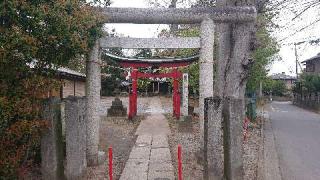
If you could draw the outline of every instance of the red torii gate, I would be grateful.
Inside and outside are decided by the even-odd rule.
[[[132,92],[130,92],[129,97],[129,111],[128,118],[131,119],[137,114],[137,82],[138,78],[173,78],[173,114],[178,120],[180,117],[180,100],[179,83],[179,79],[182,78],[182,73],[177,70],[179,69],[175,68],[171,71],[173,72],[167,73],[159,73],[155,74],[151,73],[143,73],[139,72],[136,68],[132,71],[131,75],[132,83]]]
[[[199,59],[199,55],[189,57],[181,58],[150,59],[132,58],[128,58],[122,57],[108,53],[105,54],[113,59],[117,60],[122,67],[127,68],[132,68],[131,76],[132,82],[132,89],[129,95],[129,111],[128,118],[131,119],[137,115],[137,96],[138,98],[137,89],[137,82],[138,78],[173,78],[173,116],[179,119],[180,117],[180,104],[181,104],[179,88],[179,81],[182,77],[182,73],[177,68],[180,67],[186,66],[190,64]],[[138,71],[138,68],[146,68],[149,67],[157,67],[172,68],[172,71],[168,73],[143,73]]]

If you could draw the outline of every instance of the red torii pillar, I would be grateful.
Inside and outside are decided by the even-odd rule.
[[[132,89],[129,95],[129,111],[128,118],[131,119],[135,116],[136,116],[137,112],[137,88],[138,74],[138,70],[136,69],[134,69],[131,74],[132,84]]]
[[[180,105],[181,101],[180,98],[179,85],[179,81],[178,81],[180,73],[177,69],[178,68],[174,68],[172,72],[173,74],[173,116],[177,117],[176,118],[176,119],[180,119]]]

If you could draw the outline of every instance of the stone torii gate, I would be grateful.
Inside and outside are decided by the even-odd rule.
[[[100,10],[106,17],[108,23],[123,23],[146,24],[201,24],[201,32],[200,37],[190,38],[103,38],[95,42],[94,46],[87,62],[87,82],[86,87],[87,105],[86,107],[87,111],[86,115],[87,123],[87,159],[88,165],[97,165],[99,157],[98,147],[99,139],[99,123],[100,119],[98,111],[100,104],[100,95],[101,83],[100,78],[101,68],[100,49],[113,47],[132,48],[200,48],[200,114],[201,144],[202,148],[209,145],[204,143],[203,139],[204,133],[204,98],[213,96],[213,77],[214,73],[213,69],[214,39],[214,23],[249,23],[255,21],[257,14],[255,8],[246,6],[247,7],[231,7],[209,8],[199,8],[177,9],[171,8],[167,9],[161,8],[154,9],[134,8],[105,8]],[[210,171],[216,172],[219,167],[215,167],[209,162],[207,166]],[[232,168],[238,168],[236,172],[243,172],[238,170],[242,163],[231,167]],[[211,137],[211,141],[215,141],[215,137]],[[235,137],[225,136],[230,139]],[[233,154],[238,152],[233,152]]]

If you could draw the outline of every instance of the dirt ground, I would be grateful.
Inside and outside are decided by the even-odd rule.
[[[113,153],[113,175],[114,179],[119,179],[122,171],[129,156],[131,150],[136,140],[136,136],[134,134],[141,120],[145,116],[139,116],[133,121],[128,121],[126,117],[106,117],[101,121],[100,132],[100,141],[99,148],[104,151],[107,156],[108,152],[108,148],[112,145]],[[92,167],[88,168],[87,177],[91,177],[88,179],[108,179],[108,163],[107,159],[105,163],[97,167]]]
[[[191,121],[185,122],[178,121],[170,114],[165,115],[169,120],[170,130],[171,128],[171,134],[169,138],[169,143],[171,151],[172,158],[175,170],[175,175],[177,175],[177,148],[180,143],[182,147],[183,169],[183,178],[190,180],[197,180],[203,178],[203,166],[197,163],[198,159],[196,155],[200,149],[199,138],[200,134],[199,129],[199,121],[198,117],[193,117]],[[243,153],[244,161],[244,166],[245,180],[253,180],[257,179],[258,158],[259,150],[262,142],[260,124],[260,119],[255,123],[249,123],[248,134],[247,138],[244,142],[244,155]]]
[[[173,162],[175,171],[175,175],[177,175],[177,148],[180,143],[182,147],[183,169],[183,175],[184,179],[191,180],[197,180],[203,178],[203,166],[197,163],[198,159],[196,155],[200,148],[199,140],[200,134],[199,128],[200,128],[199,120],[199,116],[193,116],[191,121],[181,122],[172,117],[172,114],[168,113],[166,116],[168,120],[171,132],[169,139],[169,143]],[[257,179],[258,158],[259,150],[262,144],[261,131],[261,118],[257,117],[259,118],[253,123],[249,123],[247,133],[247,138],[244,142],[243,148],[244,165],[245,180],[253,180]],[[170,97],[162,97],[161,100],[163,106],[170,106],[172,101],[171,101]],[[194,99],[190,99],[190,104],[197,108],[198,105],[198,101]]]
[[[177,177],[177,148],[180,143],[182,147],[183,169],[183,177],[187,180],[195,180],[202,179],[203,175],[203,167],[197,163],[197,159],[196,155],[200,148],[199,139],[200,135],[199,128],[200,128],[198,116],[194,116],[190,121],[181,122],[172,117],[172,101],[171,97],[160,97],[161,102],[170,126],[169,144],[176,177]],[[126,117],[106,117],[102,118],[100,129],[100,141],[99,148],[108,154],[108,147],[113,146],[113,175],[114,179],[119,179],[126,162],[129,156],[131,150],[136,140],[135,132],[141,120],[147,116],[149,103],[151,97],[148,98],[140,98],[138,107],[139,111],[138,116],[135,121],[128,121]],[[248,130],[248,137],[244,144],[244,160],[245,180],[253,180],[257,178],[258,154],[262,142],[260,124],[260,118],[254,123],[250,123]],[[89,167],[87,171],[87,179],[108,179],[108,168],[107,159],[104,164],[96,167]],[[106,98],[103,102],[105,107],[111,104],[112,98]],[[190,103],[196,108],[198,104],[197,100],[190,99]],[[125,99],[123,102],[126,107],[127,104]]]
[[[244,161],[244,171],[245,175],[244,179],[247,180],[253,180],[257,179],[257,175],[259,156],[259,152],[260,148],[263,148],[263,139],[261,136],[261,131],[262,125],[261,127],[262,118],[258,117],[254,123],[249,123],[248,128],[248,134],[247,139],[248,140],[244,141],[244,147],[243,145],[244,151],[243,157]]]
[[[171,133],[169,137],[169,144],[173,163],[176,177],[177,177],[177,168],[178,170],[177,161],[177,148],[179,143],[182,148],[182,157],[183,175],[184,179],[189,180],[197,180],[202,179],[203,175],[203,167],[197,163],[197,159],[196,154],[199,150],[200,146],[199,141],[200,134],[199,129],[199,121],[198,117],[193,117],[191,121],[182,122],[177,120],[173,118],[171,114],[167,114],[166,116],[169,122],[170,130],[171,128]]]

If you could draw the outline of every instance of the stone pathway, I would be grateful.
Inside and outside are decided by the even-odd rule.
[[[150,102],[149,113],[152,113],[146,119],[141,122],[135,134],[138,135],[135,145],[132,150],[129,157],[122,174],[119,180],[175,180],[174,173],[168,141],[168,137],[167,136],[170,132],[169,126],[167,120],[163,114],[163,110],[159,98],[152,98]]]

